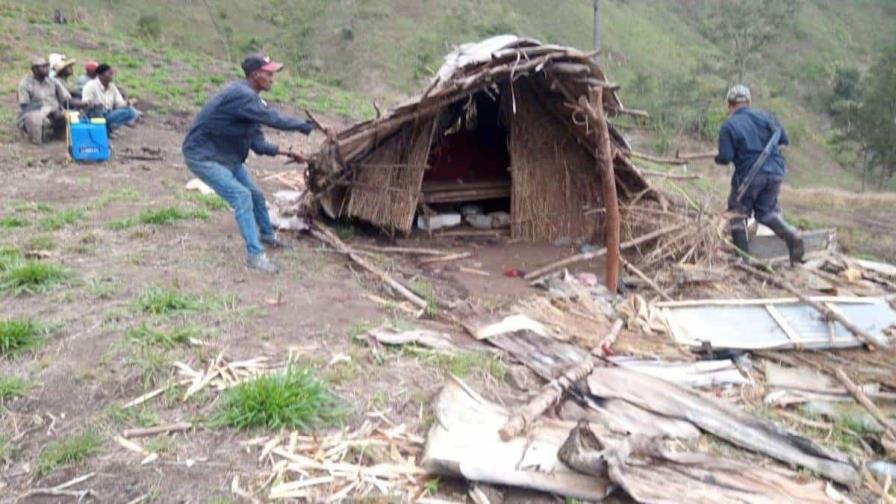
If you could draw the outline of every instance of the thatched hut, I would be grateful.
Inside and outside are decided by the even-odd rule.
[[[627,142],[604,120],[604,111],[611,116],[627,112],[606,76],[585,52],[507,35],[463,46],[451,54],[423,95],[375,119],[356,124],[327,141],[309,166],[308,182],[330,216],[357,218],[396,232],[410,232],[416,214],[443,212],[445,207],[478,202],[489,210],[504,209],[510,213],[512,238],[531,241],[552,241],[563,238],[594,243],[604,243],[608,224],[616,215],[615,240],[619,235],[617,197],[625,201],[655,198],[652,189],[627,158]]]

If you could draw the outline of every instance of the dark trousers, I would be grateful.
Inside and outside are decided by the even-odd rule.
[[[741,214],[747,219],[755,214],[755,219],[761,223],[767,222],[780,214],[780,208],[778,200],[783,177],[778,175],[759,173],[754,178],[741,199],[736,201],[740,183],[737,177],[732,178],[732,186],[728,201],[728,210]]]

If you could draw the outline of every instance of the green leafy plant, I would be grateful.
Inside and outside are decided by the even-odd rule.
[[[68,225],[71,225],[81,220],[85,217],[85,212],[81,209],[77,208],[73,208],[59,211],[42,218],[38,222],[38,227],[44,231],[53,231],[61,229]]]
[[[168,315],[180,313],[195,312],[199,311],[203,306],[201,299],[194,295],[189,293],[182,293],[175,290],[156,287],[149,287],[140,294],[135,301],[135,305],[138,310],[151,315]]]
[[[45,331],[41,325],[31,320],[6,319],[0,321],[0,356],[15,356],[34,349],[38,347],[42,342],[44,337]]]
[[[27,393],[31,386],[29,382],[20,378],[12,376],[0,376],[0,404],[4,401],[23,396]]]
[[[26,227],[31,224],[28,220],[17,216],[10,216],[6,217],[0,218],[0,228],[7,229],[12,229],[17,228]]]
[[[81,461],[98,453],[103,442],[102,437],[97,433],[91,430],[77,435],[72,435],[60,440],[47,444],[38,457],[36,472],[39,477],[43,477],[61,467]]]
[[[270,429],[291,428],[307,431],[323,426],[337,424],[346,416],[340,400],[330,392],[326,384],[313,376],[311,369],[291,367],[284,371],[260,377],[243,383],[229,390],[224,394],[221,405],[212,418],[212,424],[216,426],[226,425],[242,429],[261,427]]]
[[[166,331],[161,329],[150,327],[145,321],[139,325],[129,330],[127,334],[128,339],[136,343],[146,345],[157,345],[169,349],[173,348],[179,345],[187,344],[191,338],[197,338],[200,334],[200,330],[195,326],[189,326],[179,327]]]
[[[16,296],[23,294],[38,294],[48,291],[73,277],[71,271],[57,264],[33,260],[19,262],[8,267],[0,278],[0,291],[10,293]]]

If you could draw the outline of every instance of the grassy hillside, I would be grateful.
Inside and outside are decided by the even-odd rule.
[[[206,61],[237,60],[246,52],[259,47],[289,62],[292,75],[273,98],[315,103],[354,115],[368,114],[371,99],[392,103],[418,90],[440,64],[443,54],[456,44],[494,34],[511,32],[588,49],[591,43],[591,0],[545,2],[538,0],[269,0],[242,3],[235,0],[139,2],[135,0],[86,0],[78,2],[23,0],[13,3],[27,7],[32,17],[45,24],[56,6],[81,27],[114,34],[123,49],[135,42],[153,53],[203,63],[194,76],[170,84],[185,88],[183,96],[171,96],[182,105],[202,100],[207,73],[220,74],[219,67]],[[702,34],[699,3],[692,0],[603,0],[605,64],[611,77],[623,85],[623,98],[629,106],[648,109],[654,118],[652,134],[636,139],[640,148],[662,152],[690,142],[710,142],[724,114],[720,98],[733,79],[723,68],[726,54]],[[857,188],[857,178],[838,164],[828,146],[829,133],[825,110],[831,77],[839,66],[867,67],[874,55],[892,35],[896,3],[886,0],[803,0],[799,17],[745,80],[754,88],[757,104],[774,110],[783,120],[796,144],[791,154],[792,180],[796,185],[827,185]],[[346,90],[366,97],[360,100],[336,90]],[[154,72],[165,73],[163,65]]]

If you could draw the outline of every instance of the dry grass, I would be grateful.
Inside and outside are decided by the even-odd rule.
[[[823,208],[885,208],[896,209],[896,193],[888,192],[875,192],[857,193],[835,188],[820,188],[798,189],[786,186],[782,189],[782,200],[802,205]]]
[[[513,185],[511,203],[511,213],[514,224],[512,228],[513,237],[527,240],[548,242],[561,238],[602,242],[602,213],[585,214],[586,209],[603,207],[599,178],[593,158],[555,117],[540,104],[533,86],[541,85],[529,79],[518,79],[514,84],[516,111],[509,119],[511,130],[510,156],[513,161]],[[502,93],[505,103],[501,105],[510,112],[510,90]]]

